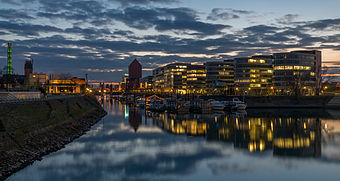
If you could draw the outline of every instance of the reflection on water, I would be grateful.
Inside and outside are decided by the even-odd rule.
[[[108,115],[83,136],[69,144],[63,149],[44,157],[42,161],[36,162],[7,179],[11,181],[32,180],[86,180],[227,180],[326,180],[338,180],[338,173],[340,169],[340,125],[339,112],[330,110],[249,110],[245,112],[204,115],[195,114],[189,115],[180,115],[164,113],[149,113],[142,109],[134,108],[111,100],[102,100],[101,103],[107,111]]]
[[[296,156],[307,157],[321,157],[321,122],[319,118],[303,117],[288,117],[258,117],[253,115],[251,116],[240,116],[236,113],[208,115],[181,115],[162,113],[151,113],[149,115],[157,126],[166,131],[173,134],[184,134],[190,136],[200,136],[204,137],[209,141],[220,141],[233,143],[234,148],[247,149],[251,152],[269,150],[273,150],[274,155]]]

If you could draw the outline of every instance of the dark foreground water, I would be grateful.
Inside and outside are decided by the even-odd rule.
[[[340,180],[340,110],[247,110],[247,112],[229,113],[219,113],[208,115],[182,115],[147,113],[141,109],[130,108],[117,102],[106,100],[102,103],[108,113],[106,117],[80,138],[69,144],[63,149],[44,157],[42,161],[38,161],[13,175],[7,180],[14,181],[46,180],[50,181],[59,180],[67,181],[110,180],[236,180]]]

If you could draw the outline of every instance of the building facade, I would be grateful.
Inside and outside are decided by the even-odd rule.
[[[73,78],[72,79],[66,80],[49,80],[47,85],[46,83],[46,93],[51,94],[80,94],[84,92],[85,80],[86,79]]]
[[[129,66],[128,69],[129,78],[128,81],[128,87],[127,85],[128,90],[135,90],[139,88],[140,84],[140,80],[142,77],[142,67],[140,63],[135,59]]]
[[[224,60],[226,61],[222,61],[206,62],[205,64],[207,76],[206,77],[206,87],[209,92],[215,94],[225,94],[230,95],[234,93],[234,60]]]
[[[26,61],[24,67],[24,75],[27,76],[28,76],[33,73],[33,62],[31,61]]]
[[[235,89],[237,94],[242,95],[254,95],[258,96],[263,95],[268,95],[272,94],[273,90],[273,57],[269,55],[269,56],[262,55],[264,56],[255,56],[251,57],[239,58],[234,59],[235,65]]]
[[[149,76],[145,77],[141,79],[140,88],[148,91],[152,91],[153,85],[153,76]]]
[[[274,54],[274,71],[275,69],[274,78],[274,85],[276,94],[281,95],[318,95],[321,90],[321,51],[297,51],[282,53],[278,53]]]
[[[26,81],[26,86],[33,87],[37,87],[45,85],[48,81],[48,75],[44,73],[32,73],[28,74],[26,79],[27,83]]]
[[[204,93],[206,84],[206,71],[204,65],[195,65],[187,63],[176,63],[170,64],[153,70],[153,88],[155,92],[162,93],[174,93],[178,94],[199,93]]]

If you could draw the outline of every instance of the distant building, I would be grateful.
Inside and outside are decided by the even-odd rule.
[[[170,64],[153,70],[153,86],[155,92],[170,93],[184,94],[191,93],[201,93],[205,92],[206,80],[206,71],[204,65],[195,65],[187,63],[176,63]]]
[[[152,90],[153,82],[153,76],[149,76],[142,78],[140,83],[140,87],[141,89],[150,90],[150,91]]]
[[[122,82],[119,83],[119,91],[126,91],[127,89],[129,76],[130,75],[126,74],[122,77]]]
[[[27,61],[25,62],[24,71],[24,75],[27,77],[31,74],[33,73],[33,61]]]
[[[273,60],[272,56],[254,56],[252,57],[238,58],[234,59],[235,63],[235,82],[236,90],[239,94],[252,95],[266,95],[270,94],[273,90]]]
[[[277,94],[292,95],[317,95],[321,89],[321,51],[312,50],[314,51],[297,51],[282,53],[278,53],[274,54],[274,68],[275,72],[274,77],[274,86]]]
[[[14,75],[6,74],[1,77],[0,78],[0,88],[6,88],[4,89],[15,88],[22,88],[22,87],[25,83],[25,78],[27,78],[23,75]]]
[[[135,59],[129,66],[128,69],[129,76],[128,83],[128,87],[127,85],[128,90],[135,90],[139,88],[140,79],[142,78],[142,67],[140,63]]]
[[[207,89],[211,92],[218,93],[229,93],[233,92],[234,86],[234,61],[232,60],[224,60],[226,61],[222,61],[206,62],[205,64],[207,76],[206,77],[206,85]]]
[[[46,84],[48,80],[48,75],[44,73],[31,73],[27,75],[25,75],[26,77],[26,86],[33,87],[37,87],[42,86]]]
[[[67,80],[49,80],[47,85],[46,83],[46,92],[50,94],[80,94],[84,92],[85,80],[86,79],[81,79],[74,77],[74,78]]]

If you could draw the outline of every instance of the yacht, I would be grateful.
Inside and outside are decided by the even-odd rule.
[[[210,101],[209,99],[211,109],[214,111],[223,111],[225,106],[220,102],[212,99]]]
[[[247,106],[247,104],[245,102],[241,101],[237,98],[233,98],[232,102],[233,102],[234,105],[231,107],[238,110],[245,110]]]

